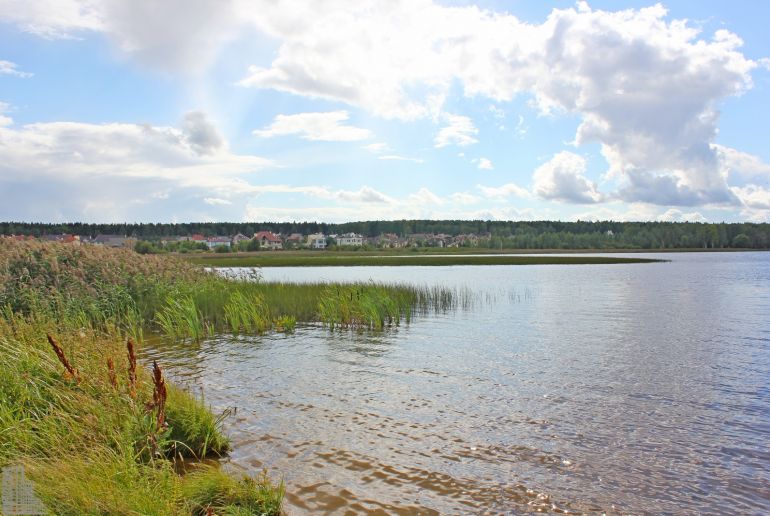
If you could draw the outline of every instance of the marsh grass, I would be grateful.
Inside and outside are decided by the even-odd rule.
[[[178,339],[191,338],[195,340],[199,340],[208,333],[206,325],[202,315],[198,309],[195,300],[190,296],[185,296],[177,297],[170,295],[166,299],[166,304],[155,314],[155,320],[164,333],[169,337],[173,339]]]
[[[225,317],[228,322],[233,334],[238,334],[242,331],[248,333],[257,334],[262,333],[271,327],[270,311],[262,296],[257,293],[253,293],[249,295],[237,290],[231,294],[230,298],[224,308]]]
[[[223,417],[212,414],[202,400],[166,383],[159,366],[155,367],[153,375],[141,368],[133,369],[125,344],[113,337],[91,330],[67,331],[16,315],[9,318],[0,318],[0,438],[0,466],[23,463],[45,503],[59,514],[191,514],[198,505],[193,480],[174,474],[171,458],[217,456],[229,450],[229,443],[221,431]],[[241,507],[252,507],[272,492],[269,504],[261,506],[261,513],[277,515],[280,489],[272,486],[266,478],[245,482],[254,492],[245,488],[233,493],[232,486],[242,481],[234,479],[223,480],[224,473],[202,468],[194,474],[195,482],[204,483],[235,510]],[[46,339],[47,331],[64,358]],[[80,381],[75,381],[72,371],[76,371]],[[128,374],[117,374],[120,368]]]

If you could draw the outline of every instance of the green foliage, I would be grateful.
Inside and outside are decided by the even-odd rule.
[[[252,293],[248,295],[240,291],[236,291],[231,294],[229,301],[224,307],[225,317],[228,322],[233,333],[236,334],[243,332],[255,334],[262,333],[270,327],[270,312],[262,296],[257,293]]]
[[[283,483],[277,488],[272,486],[265,475],[257,479],[245,478],[238,480],[218,469],[208,468],[200,472],[189,474],[183,486],[183,496],[190,501],[193,514],[204,516],[209,509],[216,514],[243,515],[266,514],[280,514],[284,490]]]
[[[198,505],[198,500],[211,496],[210,492],[196,493],[195,489],[208,475],[229,494],[228,502],[235,507],[261,507],[264,514],[277,514],[283,488],[274,488],[265,477],[245,482],[223,480],[224,472],[206,469],[200,472],[201,478],[187,485],[187,479],[176,474],[168,457],[183,455],[198,457],[224,454],[230,445],[221,430],[222,416],[215,417],[200,400],[170,385],[165,408],[168,428],[157,433],[155,416],[146,406],[152,399],[152,383],[143,369],[139,370],[135,397],[131,393],[126,371],[125,347],[121,339],[98,332],[60,328],[55,321],[17,316],[6,310],[0,318],[0,435],[0,467],[10,464],[24,464],[44,502],[61,514],[190,514]],[[47,332],[54,332],[67,358],[78,371],[78,379],[67,375],[44,337]],[[108,359],[115,364],[116,375],[114,385],[108,373]],[[236,491],[224,489],[231,485],[242,486]]]
[[[160,252],[160,250],[154,246],[151,242],[142,240],[141,240],[136,243],[134,247],[134,251],[140,254],[154,254]]]
[[[194,299],[189,296],[180,296],[168,295],[165,306],[155,315],[155,319],[160,327],[167,336],[175,340],[187,338],[191,338],[195,340],[200,340],[203,336],[207,334],[205,325],[201,314],[197,308]]]
[[[139,239],[159,242],[161,238],[172,235],[190,235],[198,233],[208,236],[241,234],[250,235],[261,229],[283,234],[300,233],[306,235],[315,233],[334,234],[353,232],[373,238],[384,233],[391,233],[404,237],[411,234],[428,234],[439,233],[451,235],[474,234],[480,237],[476,247],[496,249],[618,249],[726,248],[734,245],[735,236],[745,234],[750,241],[746,248],[759,249],[770,249],[770,223],[708,223],[581,221],[574,222],[546,221],[423,220],[396,220],[391,221],[364,221],[339,224],[286,222],[240,223],[123,224],[51,224],[8,222],[0,223],[0,234],[9,235],[16,234],[35,235],[70,233],[85,236],[94,236],[99,233],[129,235]],[[164,246],[167,251],[180,251],[207,250],[206,244],[193,242],[170,242]]]

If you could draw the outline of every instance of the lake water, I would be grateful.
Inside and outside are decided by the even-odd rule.
[[[300,326],[295,334],[213,339],[196,345],[163,346],[148,353],[161,360],[176,379],[201,391],[215,410],[238,407],[226,426],[235,444],[230,463],[253,474],[264,468],[287,484],[286,508],[289,514],[319,513],[441,514],[552,512],[770,514],[770,253],[681,253],[656,255],[672,262],[628,265],[284,268],[261,271],[265,280],[300,281],[376,281],[440,285],[471,291],[476,302],[468,309],[416,318],[409,324],[381,333],[330,332],[319,326]]]

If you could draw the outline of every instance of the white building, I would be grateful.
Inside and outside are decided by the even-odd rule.
[[[352,232],[337,236],[336,241],[338,246],[363,246],[363,236]]]
[[[321,233],[314,234],[308,235],[307,240],[307,245],[312,249],[326,249],[326,236]]]

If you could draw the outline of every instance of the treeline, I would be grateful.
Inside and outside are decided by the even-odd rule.
[[[306,235],[314,233],[335,234],[354,232],[370,237],[391,233],[403,238],[418,234],[476,235],[475,246],[495,248],[544,249],[564,248],[568,249],[635,248],[649,249],[664,248],[743,248],[770,249],[770,223],[704,223],[583,221],[571,222],[549,221],[419,220],[397,220],[393,221],[367,221],[336,224],[303,222],[225,223],[92,224],[80,223],[55,224],[6,222],[0,223],[0,235],[40,235],[65,233],[91,237],[101,234],[116,234],[134,237],[141,240],[156,241],[163,237],[199,234],[206,236],[230,236],[239,233],[250,236],[261,229],[284,235],[295,233]]]

